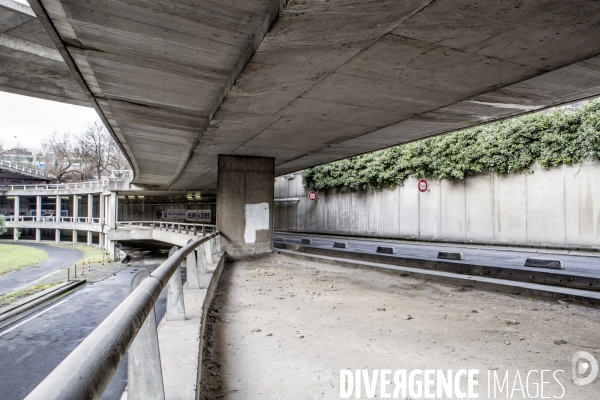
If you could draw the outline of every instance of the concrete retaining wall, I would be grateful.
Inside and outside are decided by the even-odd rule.
[[[275,198],[301,198],[298,203],[275,203],[275,229],[434,241],[505,244],[531,246],[600,248],[600,161],[573,166],[563,165],[549,169],[535,168],[533,174],[510,174],[506,175],[482,174],[459,181],[427,179],[429,189],[423,193],[419,192],[416,178],[408,179],[403,186],[391,190],[387,189],[367,191],[344,187],[317,192],[318,198],[314,201],[309,200],[299,175],[289,181],[279,176],[275,183]]]

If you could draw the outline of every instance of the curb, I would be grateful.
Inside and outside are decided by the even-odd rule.
[[[292,257],[316,261],[324,261],[345,267],[367,269],[377,268],[389,273],[397,273],[403,276],[409,276],[444,283],[463,286],[493,292],[499,292],[514,295],[524,295],[532,297],[547,299],[558,299],[586,305],[600,306],[600,292],[560,287],[548,285],[508,280],[497,278],[467,275],[456,273],[392,265],[387,264],[314,254],[276,248],[274,252]]]
[[[22,299],[6,307],[0,309],[0,327],[3,327],[31,313],[52,301],[77,287],[87,282],[84,278],[83,280],[73,281],[63,283]]]

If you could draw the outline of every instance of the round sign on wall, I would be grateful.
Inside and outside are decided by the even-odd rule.
[[[426,192],[428,187],[427,181],[423,179],[422,179],[418,181],[418,188],[420,192]]]
[[[308,198],[312,201],[316,200],[317,199],[317,195],[316,192],[312,191],[311,190],[308,194]]]

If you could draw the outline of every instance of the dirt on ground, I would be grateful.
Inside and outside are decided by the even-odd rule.
[[[417,385],[403,396],[400,388],[394,397],[394,374],[398,371],[431,370],[454,371],[471,369],[477,385],[473,389],[480,399],[527,399],[532,398],[597,399],[600,392],[600,376],[588,385],[575,385],[572,378],[573,355],[581,350],[600,360],[600,312],[597,308],[499,293],[476,291],[469,288],[447,285],[372,269],[359,269],[309,261],[281,255],[268,256],[229,263],[224,270],[209,315],[210,325],[206,329],[201,399],[340,399],[341,370],[349,370],[355,384],[357,369],[362,380],[360,396],[356,396],[356,384],[350,398],[379,398],[388,393],[394,398],[420,398]],[[431,390],[436,398],[459,398],[468,388],[466,373],[458,378],[460,391],[438,395],[436,377]],[[382,394],[379,374],[375,378],[375,396],[365,393],[373,375],[390,371]],[[578,360],[579,378],[591,372],[591,364]],[[344,391],[348,390],[348,378],[345,374]],[[424,379],[417,371],[414,380]]]

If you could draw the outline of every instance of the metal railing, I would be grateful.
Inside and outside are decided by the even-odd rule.
[[[4,216],[6,221],[23,222],[57,222],[78,223],[99,224],[104,220],[100,218],[76,217],[68,217],[60,216],[62,217],[48,216],[17,216],[12,215],[8,216]]]
[[[144,221],[119,221],[116,226],[146,226],[151,227],[154,229],[164,230],[173,232],[197,235],[199,232],[203,236],[208,235],[206,234],[216,232],[216,225],[210,224],[199,224],[183,222]]]
[[[25,398],[29,400],[40,399],[49,400],[54,399],[58,400],[99,399],[109,383],[153,308],[161,292],[173,277],[173,282],[177,280],[176,272],[185,258],[201,245],[207,243],[209,247],[213,238],[217,247],[219,231],[192,242],[174,253],[136,287],[113,312],[61,363]],[[169,290],[167,309],[169,308],[170,290]],[[179,285],[181,285],[181,280],[179,275]]]
[[[30,185],[5,185],[12,190],[29,190],[33,191],[40,190],[53,190],[76,189],[98,189],[105,188],[108,184],[109,181],[105,179],[101,180],[71,183],[48,184]]]
[[[45,178],[48,176],[43,172],[41,170],[37,170],[22,166],[13,162],[5,160],[0,160],[0,166],[3,166],[11,168],[15,170],[22,171],[27,173]]]

